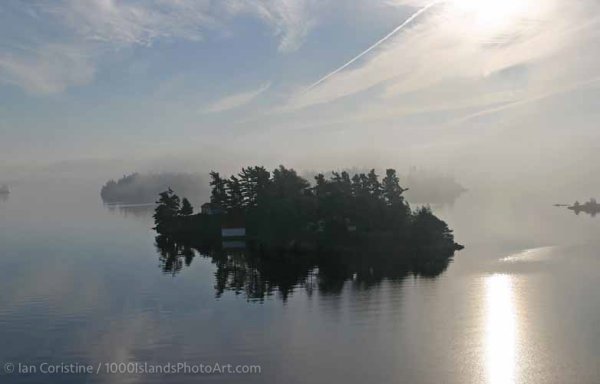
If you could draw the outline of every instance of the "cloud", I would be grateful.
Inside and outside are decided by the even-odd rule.
[[[276,35],[280,37],[279,50],[283,52],[290,52],[298,49],[310,31],[315,25],[316,10],[319,3],[314,0],[268,0],[264,1],[250,2],[256,11],[268,24],[272,25],[275,30]]]
[[[218,23],[211,13],[211,0],[197,0],[193,1],[181,0],[166,1],[162,0],[150,0],[142,2],[133,1],[93,0],[82,1],[74,0],[66,0],[48,8],[46,12],[52,13],[86,39],[127,45],[132,44],[150,45],[154,40],[164,38],[179,38],[191,40],[200,40],[204,29],[213,27]]]
[[[0,4],[0,24],[5,24],[1,29],[0,44],[3,48],[0,58],[0,81],[19,86],[31,93],[44,94],[61,92],[71,86],[81,86],[94,80],[95,62],[116,49],[122,49],[136,45],[149,46],[160,40],[177,40],[200,41],[210,32],[227,30],[228,25],[244,15],[261,19],[279,40],[279,51],[284,52],[293,51],[299,47],[315,23],[316,0],[271,0],[257,1],[227,0],[85,0],[58,0],[54,2],[36,2],[22,6],[5,3]],[[7,35],[7,31],[13,32],[12,36]]]
[[[407,95],[422,99],[418,110],[437,109],[440,99],[435,97],[435,93],[446,92],[445,105],[449,100],[460,105],[465,103],[461,100],[481,98],[482,104],[487,103],[488,94],[514,94],[512,100],[523,98],[523,93],[539,94],[593,77],[597,74],[593,65],[599,58],[599,52],[581,49],[598,43],[598,5],[596,1],[561,2],[557,0],[523,0],[526,9],[506,6],[497,10],[477,7],[462,9],[450,1],[431,10],[417,22],[381,45],[367,57],[320,83],[315,87],[292,94],[285,109],[300,109],[335,102],[354,95],[369,94],[365,102],[378,103],[400,99]],[[411,0],[400,5],[413,7],[409,14],[431,2]],[[511,68],[525,68],[523,76],[512,77]],[[520,5],[518,0],[506,0]],[[496,16],[492,11],[502,12]]]
[[[27,92],[35,94],[49,94],[63,91],[69,86],[86,84],[93,79],[95,70],[90,58],[81,50],[72,46],[51,44],[42,47],[35,51],[18,55],[0,52],[0,82],[16,85],[24,88]]]
[[[474,113],[462,117],[448,124],[450,125],[448,126],[461,124],[470,120],[498,113],[511,109],[521,107],[560,95],[595,86],[600,82],[600,77],[599,77],[572,84],[563,88],[554,90],[549,92],[536,95],[531,95],[526,98],[487,108],[484,108]]]
[[[211,1],[163,0],[134,1],[98,0],[61,0],[54,2],[34,2],[21,7],[6,3],[0,4],[1,27],[0,44],[0,81],[18,86],[30,93],[43,95],[62,92],[69,87],[85,85],[93,81],[96,70],[96,63],[104,54],[135,45],[150,45],[158,39],[173,39],[200,40],[205,29],[214,28],[218,24],[211,12]]]
[[[323,0],[320,2],[316,0],[259,0],[255,1],[237,0],[231,0],[226,3],[230,13],[235,14],[250,14],[258,17],[273,29],[274,33],[279,39],[279,45],[278,47],[280,52],[291,52],[297,50],[302,44],[309,33],[315,27],[319,9],[329,0]]]
[[[279,48],[283,53],[295,50],[300,46],[311,29],[314,25],[319,2],[315,0],[260,0],[256,1],[236,0],[148,0],[143,2],[128,0],[117,1],[113,0],[64,0],[59,5],[52,8],[54,13],[82,35],[93,40],[116,42],[127,44],[135,44],[150,45],[154,40],[162,38],[180,38],[192,40],[200,40],[205,30],[223,27],[238,15],[245,14],[258,17],[274,30],[275,35],[280,39]]]
[[[353,58],[336,69],[324,76],[309,87],[309,90],[314,88],[351,65],[358,60],[372,51],[408,26],[431,8],[440,3],[437,1],[429,4],[419,9],[411,15],[401,24],[389,33]]]
[[[270,88],[271,83],[265,83],[257,89],[238,93],[225,97],[213,103],[207,107],[204,111],[206,113],[218,113],[234,109],[240,107],[249,103],[256,99],[258,96]]]

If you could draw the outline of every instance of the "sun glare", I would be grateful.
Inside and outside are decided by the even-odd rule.
[[[486,364],[488,380],[487,384],[515,384],[515,376],[517,329],[516,314],[511,276],[505,275],[492,275],[487,278],[485,284],[487,313],[485,346],[486,350]]]
[[[449,2],[451,10],[459,16],[462,21],[472,25],[478,33],[493,35],[508,32],[521,21],[530,17],[533,10],[533,6],[534,0],[452,0]]]

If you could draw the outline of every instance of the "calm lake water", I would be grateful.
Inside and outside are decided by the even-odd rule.
[[[113,362],[261,365],[261,374],[208,375],[106,374],[58,375],[2,373],[0,382],[14,383],[182,383],[199,381],[278,383],[562,383],[600,383],[600,219],[551,206],[556,201],[542,201],[535,195],[510,196],[474,190],[464,195],[451,206],[435,209],[455,230],[457,241],[467,246],[441,276],[431,279],[410,277],[367,287],[349,282],[337,294],[299,288],[285,301],[276,293],[259,303],[230,291],[216,298],[214,264],[198,255],[177,274],[163,274],[147,208],[109,209],[100,202],[97,184],[64,182],[14,185],[9,199],[0,199],[0,371],[6,363],[30,365],[72,363],[96,365]]]

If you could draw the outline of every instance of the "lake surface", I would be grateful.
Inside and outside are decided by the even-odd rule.
[[[510,196],[497,192],[472,190],[450,206],[434,209],[455,231],[457,241],[467,246],[438,278],[410,277],[369,286],[348,282],[336,293],[298,287],[285,301],[276,293],[258,302],[230,291],[216,297],[214,264],[197,254],[187,266],[184,261],[178,273],[165,273],[154,242],[150,212],[142,207],[109,209],[101,203],[97,184],[62,181],[54,183],[24,183],[13,186],[10,197],[0,202],[0,371],[8,363],[39,367],[43,364],[101,364],[115,362],[142,362],[159,365],[169,363],[259,365],[261,374],[90,374],[1,373],[0,382],[14,383],[182,383],[199,381],[278,383],[433,383],[600,383],[600,219],[555,207],[533,195]]]

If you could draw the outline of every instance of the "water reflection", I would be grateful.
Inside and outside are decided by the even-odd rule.
[[[584,210],[578,210],[574,209],[571,211],[573,211],[575,215],[579,216],[582,212],[594,218],[595,218],[600,211],[592,210],[594,211]]]
[[[125,217],[129,217],[146,220],[151,218],[154,212],[155,204],[151,203],[152,204],[103,204],[110,212],[120,214]]]
[[[377,285],[386,280],[398,280],[410,275],[416,275],[433,278],[445,271],[452,259],[452,255],[440,255],[436,258],[428,257],[424,263],[416,257],[395,257],[398,250],[390,249],[371,249],[359,246],[340,249],[321,249],[311,252],[303,252],[291,250],[267,250],[249,245],[245,247],[224,247],[222,243],[216,244],[194,244],[194,246],[176,241],[166,236],[160,235],[155,238],[155,245],[159,255],[160,267],[164,274],[176,275],[186,266],[190,265],[197,254],[210,259],[216,267],[215,278],[215,289],[217,298],[228,291],[243,295],[250,301],[260,301],[276,293],[284,301],[297,289],[304,289],[309,295],[316,288],[323,294],[339,294],[347,283],[358,289],[367,289]]]
[[[485,283],[486,326],[485,331],[485,361],[487,376],[489,384],[510,384],[515,383],[515,368],[517,356],[516,348],[517,336],[517,323],[512,280],[511,275],[495,274],[486,278]]]
[[[171,238],[164,236],[158,236],[155,240],[156,249],[159,253],[159,263],[160,267],[165,274],[176,275],[184,266],[189,266],[196,255],[194,250],[189,246],[175,242]]]

